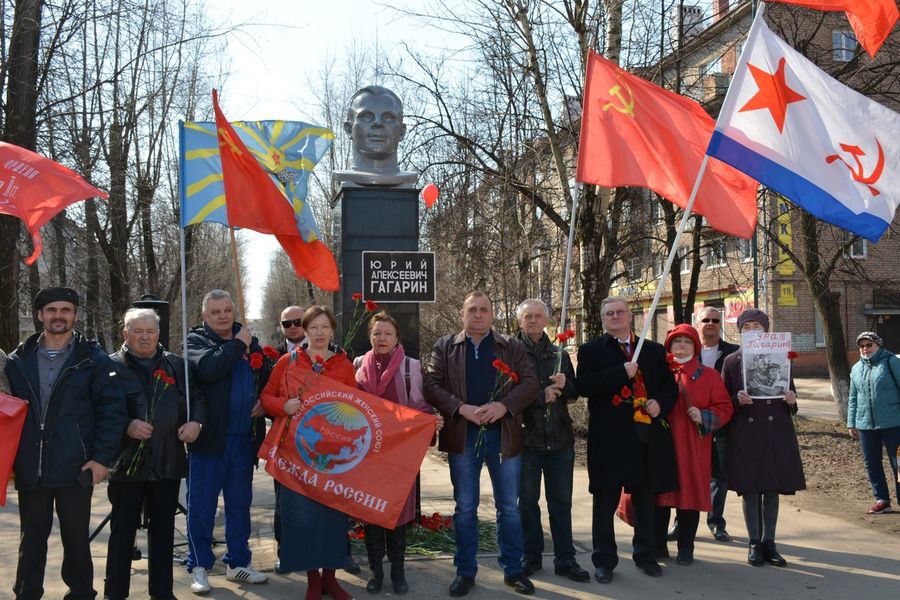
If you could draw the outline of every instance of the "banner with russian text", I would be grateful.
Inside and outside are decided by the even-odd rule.
[[[290,370],[286,373],[287,390],[302,399],[301,408],[290,418],[279,418],[270,430],[258,456],[266,461],[266,471],[283,485],[312,499],[367,523],[394,529],[435,431],[435,417],[397,404],[308,371]]]
[[[7,489],[15,458],[28,406],[27,402],[16,397],[0,393],[0,474],[3,484],[0,488],[0,506],[5,506]]]

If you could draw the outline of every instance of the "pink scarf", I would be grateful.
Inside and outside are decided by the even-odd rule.
[[[389,385],[391,385],[400,366],[405,361],[405,353],[402,345],[398,345],[391,353],[387,367],[379,374],[374,352],[370,350],[364,355],[361,366],[357,372],[357,381],[361,389],[383,398]]]

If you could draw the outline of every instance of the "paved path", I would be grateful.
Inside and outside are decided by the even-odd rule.
[[[570,582],[552,574],[552,556],[544,556],[545,569],[534,576],[538,598],[608,598],[641,599],[660,597],[751,599],[761,597],[805,599],[900,598],[900,540],[832,517],[798,509],[787,496],[783,498],[778,533],[779,549],[789,562],[789,568],[751,567],[746,562],[746,543],[739,499],[730,493],[725,511],[729,530],[736,538],[730,543],[716,543],[701,524],[695,553],[696,561],[692,567],[680,567],[668,560],[662,578],[648,578],[629,561],[631,528],[616,520],[620,559],[612,585]],[[269,584],[240,586],[225,580],[220,562],[210,578],[213,599],[296,599],[305,592],[305,576],[297,574],[277,575],[271,572],[275,560],[271,521],[274,499],[271,480],[262,470],[255,475],[252,544],[255,565],[270,574]],[[410,557],[407,571],[411,590],[408,598],[448,598],[447,587],[455,574],[451,556],[433,558]],[[423,512],[452,514],[453,506],[448,466],[439,452],[431,451],[422,466]],[[10,591],[15,574],[18,539],[18,514],[16,493],[11,491],[6,508],[0,509],[0,598],[12,597]],[[580,565],[590,570],[591,497],[587,492],[587,473],[582,467],[575,472],[573,526]],[[504,586],[495,555],[481,555],[477,585],[468,597],[476,599],[520,597]],[[798,382],[802,410],[836,418],[836,410],[829,411],[827,380]],[[45,598],[61,600],[66,590],[60,579],[61,547],[56,527],[50,541]],[[109,529],[104,527],[92,546],[96,588],[101,591]],[[134,562],[131,598],[147,598],[146,559]],[[365,587],[367,569],[359,577],[340,572],[339,577],[356,598],[368,597]],[[93,524],[99,524],[108,511],[105,483],[95,490]],[[175,566],[176,595],[182,600],[192,597],[187,573],[179,566]],[[489,481],[485,470],[481,518],[491,519],[494,513]],[[178,516],[176,542],[183,542],[184,519]],[[145,534],[139,531],[138,546],[146,548]],[[884,519],[900,519],[900,514],[888,514]],[[216,552],[221,556],[225,549],[219,545]]]

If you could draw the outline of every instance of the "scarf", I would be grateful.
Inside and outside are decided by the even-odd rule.
[[[386,391],[393,381],[398,369],[405,359],[405,353],[402,345],[398,345],[390,354],[390,358],[386,367],[379,373],[376,357],[373,350],[368,351],[364,356],[360,367],[357,373],[357,382],[362,390],[383,398]]]

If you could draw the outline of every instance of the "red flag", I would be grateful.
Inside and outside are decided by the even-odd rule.
[[[221,111],[218,103],[217,92],[213,89],[213,101],[225,192],[228,221],[231,226],[245,228],[268,234],[274,234],[291,261],[297,276],[308,280],[323,290],[334,291],[339,290],[339,278],[336,263],[330,250],[320,241],[305,242],[302,238],[293,207],[288,199],[245,146]]]
[[[5,142],[0,142],[0,213],[17,217],[23,221],[32,237],[34,248],[32,255],[23,261],[29,265],[33,264],[41,254],[43,244],[38,230],[65,208],[73,203],[92,197],[108,198],[108,194],[87,183],[81,176],[64,166],[31,151]]]
[[[302,399],[301,408],[292,418],[280,417],[270,430],[258,454],[266,463],[266,471],[280,483],[301,494],[365,522],[393,529],[397,523],[435,430],[435,417],[320,376],[309,370],[286,370],[285,390]]]
[[[0,490],[0,506],[5,506],[6,501],[7,483],[11,474],[27,410],[28,403],[16,397],[0,393],[0,475],[2,483]]]
[[[714,121],[697,102],[666,90],[627,72],[592,51],[589,55],[586,77],[580,144],[576,177],[578,181],[607,187],[636,186],[649,188],[682,208],[686,206],[715,125]],[[758,185],[755,180],[711,157],[694,204],[694,212],[703,215],[713,229],[748,239],[754,231],[757,218],[756,192]]]
[[[874,58],[879,48],[887,38],[900,15],[897,5],[896,0],[770,0],[770,1],[799,6],[822,11],[845,11],[857,39],[870,56]]]

